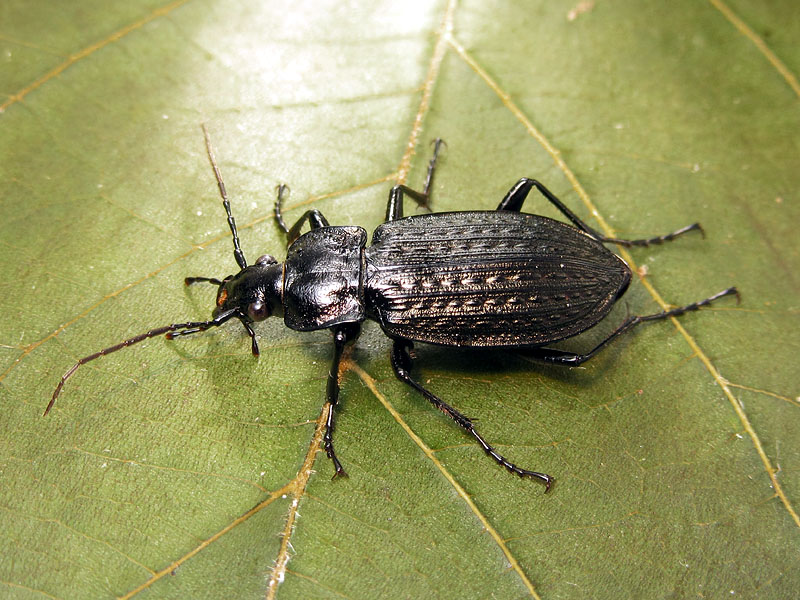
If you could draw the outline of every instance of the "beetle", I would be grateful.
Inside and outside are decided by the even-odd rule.
[[[253,324],[272,316],[282,317],[286,326],[297,331],[332,330],[333,356],[326,387],[327,417],[322,444],[335,469],[334,477],[346,474],[333,448],[335,410],[339,395],[339,367],[345,345],[357,338],[364,320],[375,320],[392,341],[391,364],[395,374],[472,436],[494,461],[516,475],[539,480],[548,492],[554,479],[549,475],[519,467],[502,456],[476,431],[473,421],[421,385],[411,376],[413,343],[418,342],[453,347],[529,349],[536,360],[555,365],[577,366],[590,359],[615,339],[642,323],[676,317],[707,305],[724,296],[740,296],[734,286],[695,303],[650,315],[631,316],[585,355],[552,348],[549,344],[581,334],[601,322],[628,288],[632,273],[626,262],[604,246],[605,242],[628,247],[661,244],[690,231],[704,232],[698,222],[653,238],[631,240],[606,237],[586,224],[538,180],[522,177],[508,192],[494,211],[430,212],[431,185],[443,141],[436,139],[422,192],[397,184],[390,190],[385,222],[376,229],[368,246],[366,230],[357,226],[331,226],[319,210],[309,209],[289,228],[282,217],[282,206],[288,187],[279,185],[274,217],[289,241],[284,263],[264,254],[251,266],[246,262],[223,180],[214,154],[207,128],[203,126],[207,151],[231,231],[238,273],[222,278],[186,277],[185,285],[204,281],[219,287],[211,320],[170,324],[139,335],[80,359],[62,376],[44,413],[48,414],[66,382],[82,364],[161,334],[170,339],[203,331],[237,318],[251,339],[252,355],[260,355]],[[521,211],[524,202],[534,188],[573,224]],[[430,213],[403,217],[403,201],[407,196]],[[306,223],[311,230],[300,235]]]

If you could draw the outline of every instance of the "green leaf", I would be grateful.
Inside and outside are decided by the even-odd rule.
[[[45,5],[7,0],[0,9],[0,125],[2,312],[0,328],[0,596],[20,598],[156,597],[161,598],[522,598],[792,597],[800,586],[800,470],[797,372],[800,257],[797,244],[800,29],[793,1],[607,2],[309,3],[180,1]],[[743,297],[627,335],[580,369],[546,368],[515,352],[470,353],[417,345],[416,377],[478,422],[481,433],[512,461],[556,477],[552,492],[504,472],[447,418],[394,378],[388,360],[389,342],[375,323],[368,324],[346,363],[335,440],[349,477],[331,481],[332,465],[317,449],[331,345],[329,333],[296,334],[274,319],[259,325],[261,359],[250,356],[248,335],[236,325],[173,341],[156,338],[87,364],[70,379],[50,416],[40,416],[60,376],[79,358],[163,324],[208,318],[216,294],[213,286],[182,286],[185,275],[225,276],[235,269],[228,230],[204,147],[200,123],[208,125],[248,259],[285,253],[285,239],[271,218],[276,184],[289,184],[288,221],[315,205],[334,223],[377,227],[394,180],[420,186],[434,136],[447,141],[433,191],[436,210],[492,209],[522,175],[540,179],[590,224],[623,237],[647,237],[699,220],[708,234],[623,254],[641,273],[605,323],[563,347],[588,350],[626,316],[691,302],[736,284]],[[556,216],[541,198],[530,196],[525,210]]]

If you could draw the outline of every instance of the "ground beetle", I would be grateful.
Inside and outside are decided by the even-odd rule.
[[[248,267],[242,252],[225,188],[205,126],[207,154],[215,175],[233,239],[234,257],[241,271],[221,279],[189,276],[184,283],[206,282],[219,286],[211,320],[173,324],[154,329],[82,358],[63,375],[44,413],[48,414],[67,379],[84,363],[163,333],[169,339],[206,330],[237,318],[251,337],[253,355],[260,354],[252,324],[273,315],[283,317],[285,325],[297,331],[332,330],[334,345],[333,361],[328,375],[326,397],[329,409],[323,443],[337,475],[345,474],[333,448],[334,412],[339,393],[339,366],[345,344],[357,338],[362,321],[373,319],[392,340],[391,363],[397,377],[414,389],[471,435],[494,460],[512,473],[537,479],[549,489],[553,479],[545,474],[520,468],[499,454],[476,430],[472,421],[411,378],[411,347],[415,341],[454,347],[530,349],[535,358],[549,364],[579,366],[615,339],[641,323],[680,315],[739,292],[733,287],[698,302],[656,314],[628,317],[618,328],[585,355],[545,347],[590,329],[603,319],[628,288],[632,275],[627,263],[602,245],[643,246],[663,243],[691,230],[703,231],[697,222],[664,236],[638,240],[608,238],[584,223],[540,182],[523,177],[508,192],[495,211],[446,212],[403,217],[403,199],[407,195],[427,210],[435,167],[442,142],[436,139],[422,193],[400,184],[391,189],[384,223],[377,228],[368,247],[366,230],[356,226],[330,226],[318,209],[309,210],[289,229],[280,213],[287,186],[279,186],[274,218],[288,237],[287,259],[282,264],[267,254]],[[530,189],[535,188],[575,226],[520,211]],[[306,222],[312,230],[299,235]]]

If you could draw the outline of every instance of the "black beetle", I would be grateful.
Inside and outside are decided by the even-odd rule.
[[[540,182],[523,177],[510,189],[495,211],[448,212],[402,217],[405,194],[427,210],[441,140],[436,140],[422,193],[398,184],[390,192],[385,222],[376,229],[368,247],[366,230],[355,226],[330,226],[318,209],[309,210],[289,229],[280,210],[287,187],[279,185],[274,217],[290,242],[284,263],[266,254],[248,267],[241,248],[226,191],[204,126],[207,150],[230,226],[239,273],[221,279],[189,276],[184,283],[207,282],[219,286],[212,320],[174,324],[151,330],[81,359],[62,376],[44,413],[49,413],[64,384],[81,364],[163,333],[169,339],[206,330],[236,317],[251,337],[253,355],[259,355],[253,322],[280,315],[289,328],[300,331],[329,329],[333,331],[334,355],[328,376],[326,399],[330,405],[323,442],[337,475],[345,474],[333,448],[334,412],[339,393],[339,365],[345,344],[357,338],[363,320],[373,319],[393,341],[391,363],[397,377],[415,389],[477,440],[486,453],[512,473],[537,479],[549,489],[553,479],[545,474],[520,468],[500,455],[476,430],[471,420],[412,379],[410,350],[414,341],[453,347],[528,348],[542,362],[570,366],[581,365],[617,337],[643,322],[659,320],[696,310],[726,295],[739,295],[733,287],[698,302],[656,314],[630,317],[588,353],[580,354],[545,347],[590,329],[603,319],[627,289],[632,275],[627,263],[602,245],[644,246],[663,243],[691,230],[703,231],[697,223],[663,236],[639,240],[607,238],[584,223]],[[520,212],[524,201],[534,187],[575,226],[541,216]],[[306,222],[312,230],[299,235]]]

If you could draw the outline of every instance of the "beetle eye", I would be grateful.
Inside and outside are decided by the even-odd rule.
[[[277,264],[277,260],[273,256],[269,255],[262,255],[257,259],[256,264],[259,265]]]
[[[255,321],[260,321],[265,319],[270,316],[270,312],[268,307],[266,303],[262,300],[257,300],[248,305],[247,311],[250,318]]]

